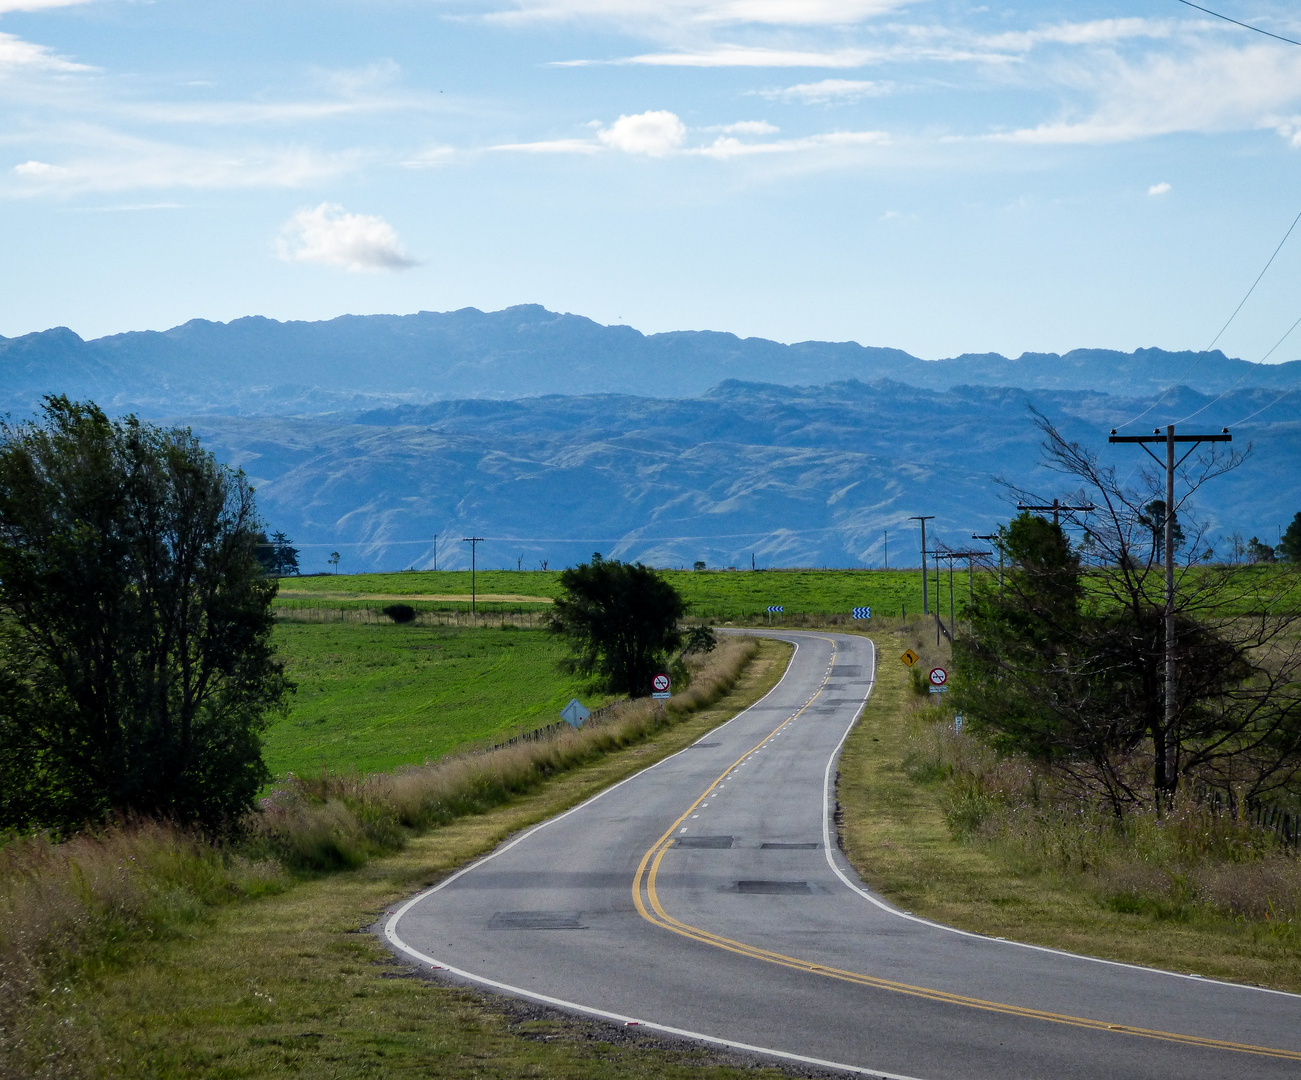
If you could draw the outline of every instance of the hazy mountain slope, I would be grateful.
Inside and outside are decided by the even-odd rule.
[[[1070,436],[1106,452],[1106,431],[1143,408],[1132,400],[1096,394],[961,387],[937,393],[883,380],[801,389],[730,381],[695,399],[663,400],[620,395],[447,402],[362,413],[345,422],[323,418],[194,418],[191,422],[209,447],[253,476],[266,517],[304,544],[304,568],[323,569],[330,549],[343,551],[345,570],[430,564],[433,532],[442,535],[440,566],[465,563],[460,536],[489,536],[479,552],[487,565],[563,564],[597,551],[662,564],[748,565],[752,551],[761,565],[880,565],[888,528],[892,563],[917,562],[913,513],[935,514],[934,533],[955,546],[1014,513],[996,475],[1053,496],[1068,494],[1069,485],[1040,469],[1030,403],[1055,419]],[[1200,506],[1219,534],[1237,529],[1269,539],[1301,506],[1295,477],[1301,464],[1301,395],[1293,395],[1235,433],[1237,447],[1255,440],[1253,456],[1240,471],[1215,482]],[[1196,423],[1213,430],[1278,398],[1277,392],[1245,391],[1230,395],[1201,414]],[[1142,423],[1169,422],[1202,407],[1210,398],[1181,390]],[[1142,468],[1144,460],[1132,446],[1112,452],[1123,473]]]
[[[1301,382],[1301,362],[1258,366],[1212,353],[1079,349],[1066,354],[1026,354],[1015,360],[989,353],[925,362],[900,350],[847,343],[805,342],[789,345],[723,333],[684,331],[646,336],[627,326],[604,326],[582,317],[524,304],[489,314],[474,309],[400,316],[346,316],[323,322],[284,322],[254,316],[223,324],[196,320],[163,332],[133,332],[86,341],[64,328],[0,341],[0,406],[25,412],[43,393],[62,392],[149,415],[175,411],[291,414],[356,409],[372,404],[475,398],[505,399],[552,394],[618,393],[660,397],[695,397],[728,378],[791,385],[815,385],[848,379],[896,381],[939,391],[960,385],[1017,386],[1032,389],[1091,389],[1140,396],[1180,382],[1202,392],[1218,393],[1232,386],[1287,387]]]

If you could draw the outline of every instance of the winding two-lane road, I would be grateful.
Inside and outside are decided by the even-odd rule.
[[[876,657],[871,641],[854,635],[781,632],[797,649],[783,680],[763,700],[686,749],[525,834],[396,910],[385,926],[386,938],[406,958],[456,978],[585,1013],[868,1075],[944,1080],[1301,1077],[1301,997],[1080,957],[954,931],[899,911],[867,891],[837,849],[832,821],[836,756],[873,685]]]

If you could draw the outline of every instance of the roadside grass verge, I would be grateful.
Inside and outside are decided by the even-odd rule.
[[[557,721],[559,710],[574,696],[594,709],[612,700],[608,694],[591,691],[586,680],[562,672],[558,665],[567,650],[561,638],[541,630],[398,625],[385,618],[382,624],[277,622],[275,645],[297,687],[288,716],[274,720],[265,735],[264,757],[274,778],[343,770],[365,773],[428,761],[478,743],[488,745]]]
[[[725,642],[701,668],[693,687],[658,711],[638,702],[591,730],[519,747],[459,759],[366,782],[345,777],[294,790],[239,850],[218,848],[180,830],[141,821],[55,845],[40,838],[9,840],[0,854],[0,1077],[333,1076],[736,1076],[753,1070],[728,1068],[726,1056],[635,1041],[618,1044],[603,1027],[555,1017],[522,1017],[519,1008],[473,993],[428,985],[391,960],[374,935],[359,932],[395,901],[488,850],[512,833],[552,815],[686,745],[767,691],[780,677],[790,650],[779,642]],[[349,873],[322,873],[328,867],[353,867]]]
[[[873,633],[878,649],[878,682],[861,721],[847,741],[841,761],[838,793],[845,851],[864,879],[902,909],[967,930],[1115,960],[1301,992],[1301,928],[1296,905],[1301,896],[1301,864],[1258,831],[1224,822],[1212,836],[1207,819],[1193,814],[1160,823],[1136,819],[1123,835],[1091,814],[1069,812],[1062,803],[991,799],[999,783],[1009,792],[1024,791],[1031,779],[1017,762],[998,762],[975,741],[952,731],[952,714],[916,691],[912,674],[897,658],[908,645],[921,654],[920,670],[948,660],[929,634]]]

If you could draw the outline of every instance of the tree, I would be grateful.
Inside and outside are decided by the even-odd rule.
[[[0,827],[68,829],[109,812],[154,814],[221,829],[246,813],[267,776],[259,738],[268,712],[282,710],[291,686],[273,652],[271,603],[277,586],[261,574],[255,552],[258,525],[252,491],[243,475],[220,467],[186,429],[160,429],[131,418],[112,422],[94,405],[51,396],[42,422],[0,426]]]
[[[298,549],[292,546],[292,541],[285,533],[277,531],[268,538],[264,532],[257,532],[255,540],[255,550],[256,558],[266,574],[276,577],[286,576],[299,573]]]
[[[1273,563],[1277,561],[1275,550],[1272,546],[1262,543],[1257,537],[1252,536],[1247,545],[1246,554],[1248,562],[1252,564],[1265,563]]]
[[[1165,499],[1153,499],[1138,516],[1139,523],[1151,530],[1155,562],[1164,563],[1164,552],[1166,508]],[[1176,554],[1182,547],[1185,540],[1182,527],[1177,518],[1172,525],[1173,547]]]
[[[1166,601],[1164,571],[1152,540],[1152,502],[1164,485],[1162,475],[1144,476],[1140,488],[1128,488],[1090,451],[1065,439],[1041,416],[1046,464],[1085,485],[1078,500],[1095,504],[1088,526],[1093,565],[1085,572],[1072,558],[1065,532],[1046,522],[1033,528],[1021,518],[1003,533],[1012,562],[1003,592],[987,584],[978,592],[969,632],[955,643],[954,705],[1003,749],[1026,753],[1108,799],[1118,813],[1128,804],[1150,801],[1160,810],[1183,783],[1195,783],[1252,801],[1290,785],[1301,772],[1301,618],[1286,597],[1300,585],[1293,575],[1262,576],[1239,565],[1210,565],[1199,552],[1205,545],[1189,499],[1205,482],[1241,464],[1243,454],[1223,455],[1212,447],[1180,475],[1186,492],[1173,509],[1189,538],[1177,568],[1173,602],[1176,693],[1171,714],[1165,708]],[[1043,501],[1027,491],[1025,501]]]
[[[707,570],[706,563],[702,560],[696,560],[693,564],[693,571],[699,572]]]
[[[1280,553],[1290,562],[1296,564],[1301,564],[1301,512],[1298,512],[1287,529],[1282,535],[1279,546]]]
[[[333,566],[333,571],[336,575],[338,572],[338,567],[341,557],[339,551],[335,551],[330,554],[328,561]]]
[[[669,657],[683,642],[677,625],[688,607],[676,590],[651,568],[638,563],[624,563],[617,560],[594,558],[592,562],[563,571],[559,579],[563,593],[555,602],[551,630],[567,638],[574,655],[566,662],[569,669],[585,675],[600,674],[610,691],[640,697],[651,693],[651,678],[665,668]]]

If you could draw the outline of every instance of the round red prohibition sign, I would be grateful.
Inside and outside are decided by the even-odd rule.
[[[929,674],[929,681],[932,686],[941,686],[945,684],[947,680],[947,673],[945,669],[938,667],[931,670]]]
[[[670,677],[666,674],[658,674],[653,677],[652,684],[653,690],[658,693],[668,691],[670,687]]]

